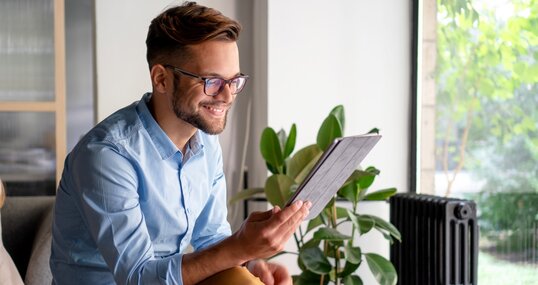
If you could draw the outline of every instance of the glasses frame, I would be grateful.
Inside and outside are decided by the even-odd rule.
[[[246,84],[249,78],[249,76],[245,74],[241,73],[239,75],[227,80],[217,76],[209,77],[205,77],[186,71],[174,66],[165,63],[164,67],[172,69],[175,72],[177,72],[187,76],[201,80],[204,84],[204,94],[211,97],[216,96],[221,93],[225,85],[231,86],[230,84],[235,80],[242,78],[245,80],[243,85],[234,92],[232,92],[232,95],[235,95],[241,92]],[[210,80],[214,80],[218,79],[222,82],[219,88],[215,94],[209,94],[207,91],[207,85]]]

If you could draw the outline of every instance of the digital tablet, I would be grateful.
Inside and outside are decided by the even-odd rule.
[[[308,220],[312,219],[319,215],[331,199],[342,186],[382,136],[378,134],[365,134],[363,135],[344,137],[336,139],[324,152],[321,157],[304,180],[299,186],[296,191],[288,201],[286,206],[291,205],[295,200],[310,201],[312,204],[309,215],[304,220]]]

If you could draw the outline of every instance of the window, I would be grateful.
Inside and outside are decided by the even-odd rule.
[[[427,0],[422,3],[421,34],[419,38],[418,109],[417,192],[452,197],[460,197],[475,200],[478,206],[480,233],[480,245],[478,281],[484,284],[534,284],[538,279],[537,271],[538,263],[538,1],[534,0],[449,0]]]

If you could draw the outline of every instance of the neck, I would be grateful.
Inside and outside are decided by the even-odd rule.
[[[164,108],[158,106],[159,101],[152,98],[148,105],[150,111],[155,120],[171,140],[182,153],[185,154],[186,148],[188,142],[196,132],[197,128],[186,122],[178,118],[171,112],[156,112],[157,109],[164,110]]]

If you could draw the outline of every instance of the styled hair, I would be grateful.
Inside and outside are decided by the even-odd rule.
[[[242,26],[236,21],[225,16],[220,12],[214,9],[202,6],[194,2],[186,2],[181,5],[170,8],[159,15],[151,22],[146,40],[147,52],[147,60],[150,68],[155,64],[162,64],[171,57],[175,57],[181,60],[185,59],[188,55],[188,46],[198,44],[211,40],[216,40],[237,41]]]

